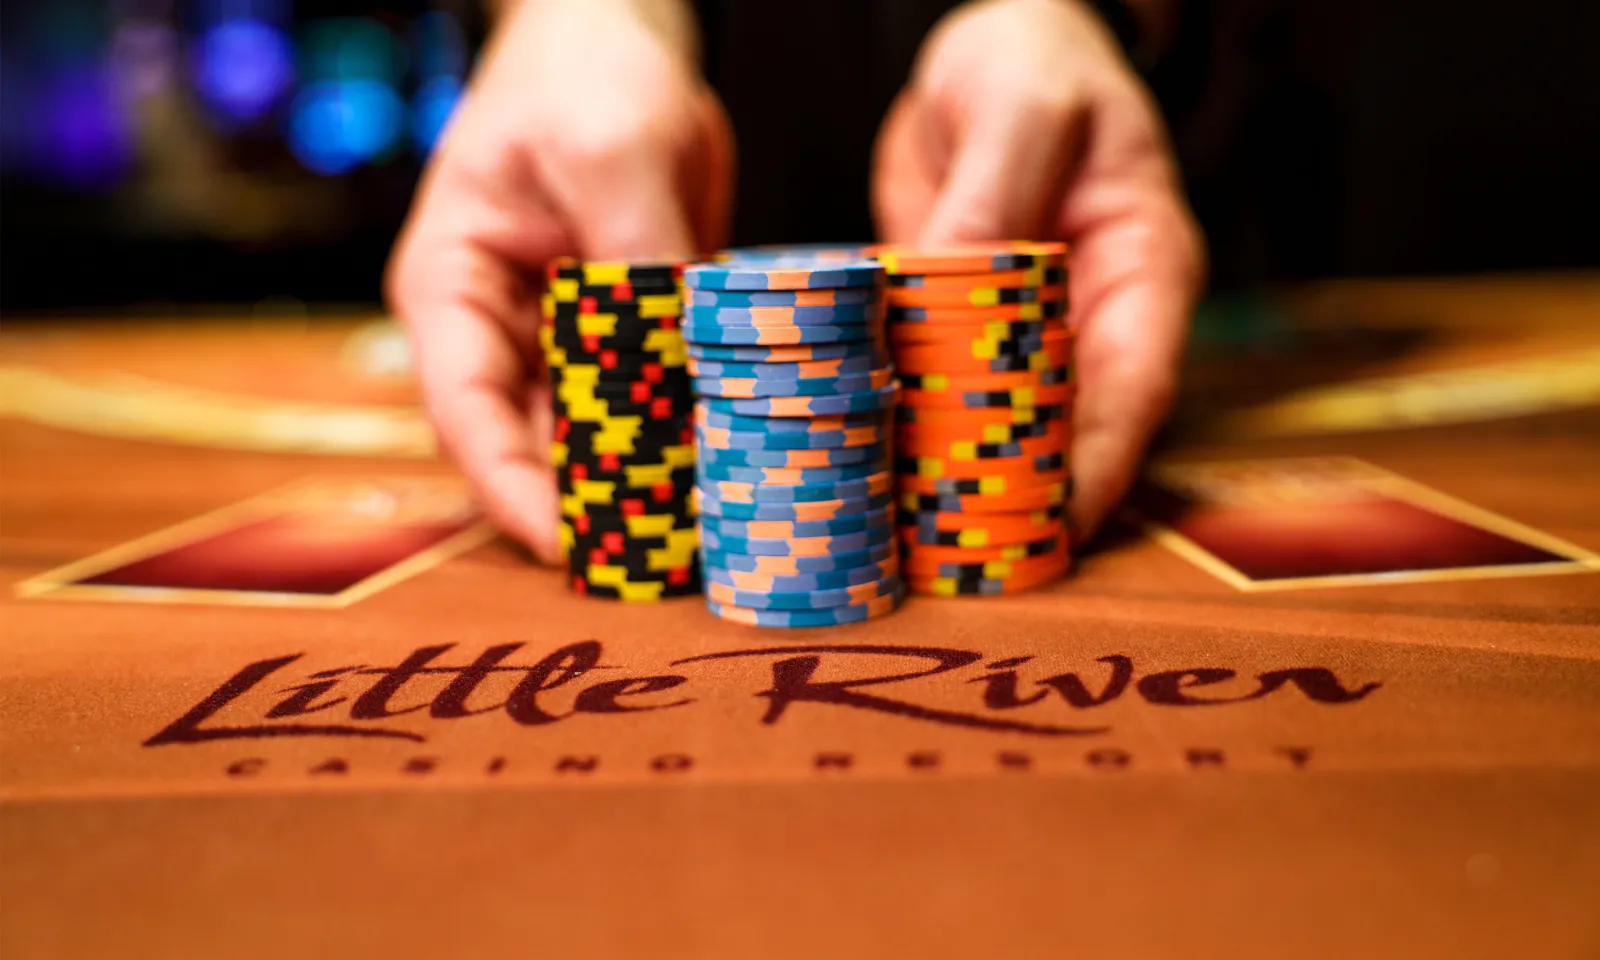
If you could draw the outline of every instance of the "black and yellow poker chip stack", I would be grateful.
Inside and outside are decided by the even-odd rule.
[[[552,454],[561,493],[562,539],[574,593],[641,603],[702,593],[693,502],[694,464],[693,402],[682,324],[682,263],[585,262],[562,258],[549,264],[541,340],[552,383],[555,427]]]

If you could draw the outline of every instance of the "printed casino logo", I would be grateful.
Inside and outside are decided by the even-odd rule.
[[[295,674],[303,653],[250,662],[144,743],[148,747],[297,738],[423,745],[440,724],[497,713],[517,728],[543,728],[588,716],[646,721],[642,715],[695,708],[697,687],[709,693],[710,679],[696,676],[697,667],[717,661],[754,661],[766,686],[740,692],[766,702],[751,718],[771,727],[809,710],[843,710],[894,717],[931,731],[957,729],[1008,735],[991,756],[997,768],[1025,771],[1033,761],[1020,741],[1084,741],[1083,762],[1098,769],[1126,769],[1134,757],[1103,742],[1114,728],[1095,719],[1099,709],[1120,701],[1158,709],[1212,708],[1294,696],[1317,705],[1340,707],[1362,702],[1382,685],[1375,681],[1350,683],[1322,665],[1292,666],[1245,675],[1221,665],[1142,672],[1129,655],[1111,654],[1096,658],[1092,669],[1036,677],[1027,672],[1032,656],[989,658],[981,651],[939,647],[827,644],[719,651],[672,661],[668,672],[621,675],[619,668],[601,663],[606,650],[599,641],[587,640],[560,647],[531,662],[518,662],[523,643],[489,646],[466,662],[444,663],[454,644],[419,647],[391,666],[342,666]],[[603,760],[589,753],[546,757],[545,773],[582,775],[595,772]],[[647,760],[651,774],[683,774],[699,765],[694,755],[670,751]],[[849,770],[855,763],[851,750],[819,750],[802,761],[816,771]],[[1224,766],[1223,750],[1207,746],[1181,747],[1185,764],[1197,768]],[[1299,770],[1309,763],[1313,750],[1301,743],[1272,747],[1280,763]],[[252,756],[229,763],[228,776],[253,777],[270,764],[270,757]],[[936,770],[942,765],[939,750],[913,752],[903,759],[909,769]],[[440,767],[437,757],[407,757],[399,772],[424,777]],[[307,772],[314,774],[346,774],[351,762],[335,755]],[[505,770],[509,759],[495,755],[479,765],[491,777]]]

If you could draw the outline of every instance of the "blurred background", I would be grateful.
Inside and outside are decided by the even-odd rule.
[[[385,3],[256,0],[9,0],[0,10],[0,308],[9,314],[122,312],[217,304],[376,303],[382,265],[419,173],[467,79],[487,26],[479,0],[407,0]],[[1311,277],[1471,273],[1591,267],[1600,263],[1600,99],[1600,5],[1588,0],[1525,0],[1515,5],[1429,0],[1190,0],[1171,39],[1136,52],[1170,119],[1194,203],[1212,243],[1218,291]],[[735,243],[852,240],[870,235],[864,174],[876,121],[908,71],[923,29],[952,3],[810,1],[800,24],[775,0],[704,2],[708,74],[727,99],[744,154]],[[807,152],[753,124],[776,96],[827,121],[833,104],[815,95],[830,70],[868,103],[822,148]],[[834,206],[786,203],[797,180],[833,185]],[[841,46],[834,62],[820,65],[798,28]]]

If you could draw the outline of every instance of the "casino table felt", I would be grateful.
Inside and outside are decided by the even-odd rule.
[[[1250,592],[1131,526],[1118,523],[1065,581],[1026,596],[951,600],[912,596],[892,617],[785,635],[717,620],[694,598],[642,607],[581,598],[501,539],[483,539],[337,609],[27,597],[14,588],[44,572],[315,475],[383,487],[393,477],[458,482],[414,431],[422,421],[408,381],[352,374],[344,344],[357,327],[240,323],[34,326],[10,321],[0,334],[7,482],[0,486],[0,572],[7,578],[0,677],[7,745],[0,762],[0,940],[6,956],[279,956],[294,942],[339,956],[547,951],[668,956],[792,956],[985,956],[1001,941],[1016,955],[1170,955],[1225,948],[1231,956],[1334,955],[1580,956],[1594,944],[1595,807],[1600,794],[1600,576],[1586,572]],[[1163,463],[1349,456],[1590,551],[1600,549],[1600,509],[1585,480],[1600,474],[1600,419],[1573,354],[1600,346],[1579,318],[1600,291],[1572,282],[1387,283],[1309,288],[1278,303],[1283,326],[1265,346],[1192,366]],[[1415,351],[1373,362],[1350,339],[1423,324],[1430,333]],[[335,426],[358,415],[388,431],[343,448]],[[1464,390],[1500,368],[1517,398]],[[1528,324],[1487,323],[1484,304],[1515,304]],[[1399,383],[1415,389],[1406,418],[1383,403]],[[108,396],[126,413],[118,421],[85,413]],[[1299,393],[1263,393],[1268,378]]]

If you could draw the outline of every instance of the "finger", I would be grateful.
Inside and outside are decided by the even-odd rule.
[[[912,243],[921,231],[938,197],[938,188],[949,158],[944,156],[931,129],[931,119],[924,100],[915,90],[907,89],[897,97],[886,116],[876,142],[873,156],[872,197],[874,218],[879,237],[889,243]]]
[[[1164,205],[1164,212],[1131,216],[1105,224],[1085,234],[1074,254],[1072,284],[1079,334],[1075,360],[1081,383],[1076,405],[1073,453],[1075,489],[1070,510],[1076,539],[1081,543],[1093,538],[1109,512],[1129,490],[1145,450],[1169,411],[1177,389],[1178,372],[1202,269],[1196,232],[1182,209]]]
[[[737,160],[730,120],[715,94],[706,89],[698,102],[698,146],[688,152],[684,182],[692,188],[688,206],[695,254],[708,254],[722,249],[727,245],[731,228],[733,194]]]
[[[440,443],[472,484],[485,511],[494,522],[549,563],[561,559],[556,530],[558,503],[554,475],[546,463],[529,421],[528,365],[532,327],[527,291],[510,259],[478,242],[458,238],[457,229],[476,224],[465,232],[493,236],[494,219],[467,215],[484,205],[446,188],[438,201],[455,212],[453,218],[434,217],[430,210],[435,194],[429,191],[396,251],[388,283],[390,304],[409,329],[424,397]]]
[[[561,558],[557,529],[559,502],[554,473],[541,453],[548,446],[536,446],[537,430],[530,420],[518,397],[526,390],[523,371],[501,329],[463,303],[424,307],[426,318],[416,321],[420,327],[436,326],[441,335],[426,337],[429,346],[419,365],[431,417],[447,451],[476,487],[486,514],[507,533],[529,546],[542,561],[556,564]]]
[[[938,197],[917,239],[923,246],[936,246],[960,242],[1037,237],[1059,198],[1067,163],[1078,141],[1080,123],[1061,101],[1036,102],[1020,98],[1001,100],[977,118],[956,131],[956,150]]]

